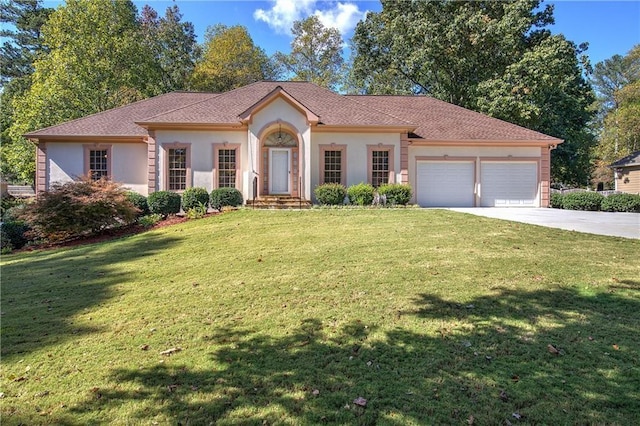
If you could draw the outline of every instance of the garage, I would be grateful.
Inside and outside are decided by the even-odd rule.
[[[474,191],[475,179],[475,161],[418,161],[416,177],[416,200],[419,205],[425,207],[473,207],[475,199]]]
[[[512,162],[500,161],[482,161],[480,168],[480,184],[481,206],[486,207],[539,207],[538,183],[538,163],[523,161]]]

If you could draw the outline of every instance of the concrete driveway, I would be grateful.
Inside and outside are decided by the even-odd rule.
[[[640,239],[640,213],[618,213],[563,210],[548,208],[450,208],[449,210],[481,216],[549,227],[601,235]]]

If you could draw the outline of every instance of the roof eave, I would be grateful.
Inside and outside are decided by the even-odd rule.
[[[409,133],[415,130],[417,128],[399,125],[352,125],[320,124],[313,128],[316,132],[351,132],[374,133]]]
[[[506,139],[433,139],[409,137],[409,145],[428,145],[432,146],[437,145],[461,145],[459,144],[482,146],[482,145],[491,146],[509,145],[516,144],[523,147],[525,146],[546,147],[553,149],[558,145],[564,142],[564,140],[560,139]]]
[[[242,122],[220,123],[198,123],[176,122],[134,122],[148,131],[153,130],[238,130],[245,129],[246,125]]]
[[[59,135],[35,134],[34,133],[22,135],[26,138],[35,143],[46,142],[84,142],[89,141],[112,142],[137,142],[144,141],[147,135],[97,135],[93,134],[71,135]]]

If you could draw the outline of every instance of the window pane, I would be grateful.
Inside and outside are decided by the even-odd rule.
[[[168,190],[182,190],[186,189],[186,181],[187,175],[186,158],[187,152],[186,148],[182,148],[178,149],[169,149],[168,158],[169,169],[168,172]]]
[[[389,151],[372,151],[372,170],[371,172],[372,180],[371,184],[375,187],[378,187],[383,184],[387,184],[389,179]]]
[[[218,187],[236,187],[236,149],[220,149],[218,152]]]
[[[108,177],[108,150],[89,150],[89,170],[92,180],[98,180],[104,177]]]
[[[324,183],[342,183],[342,151],[338,150],[336,151],[324,151]]]

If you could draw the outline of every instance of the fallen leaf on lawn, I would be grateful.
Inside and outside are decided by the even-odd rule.
[[[172,385],[168,385],[167,388],[170,391],[168,392],[172,392],[175,391],[178,387],[178,385],[176,384],[170,384]]]
[[[589,336],[588,339],[589,341],[593,341],[595,339],[591,336]]]
[[[174,347],[161,352],[159,353],[162,355],[171,355],[182,350],[182,348],[178,347]]]
[[[551,354],[558,355],[560,354],[560,352],[554,345],[550,344],[548,344],[547,347],[548,350]]]
[[[517,375],[513,375],[511,379],[515,382],[518,382],[520,379],[521,378]]]
[[[314,389],[312,392],[313,395],[316,396],[320,394],[320,391],[318,389]]]
[[[614,350],[619,350],[619,346],[616,344],[614,344],[613,347]]]
[[[474,416],[472,415],[471,414],[467,420],[467,422],[469,425],[473,425],[475,420]]]
[[[515,412],[513,414],[512,412],[512,417],[516,418],[517,419],[521,419],[522,417],[519,413]]]
[[[15,382],[19,382],[27,380],[27,378],[23,376],[19,376],[21,377],[18,377],[12,380]]]
[[[499,396],[501,400],[506,401],[508,400],[508,396],[504,390],[501,390]]]
[[[140,349],[144,351],[148,350],[149,349],[149,345],[147,344],[145,344],[141,346]]]
[[[367,401],[366,399],[362,397],[357,397],[353,402],[354,404],[362,407],[366,407],[367,403]]]

